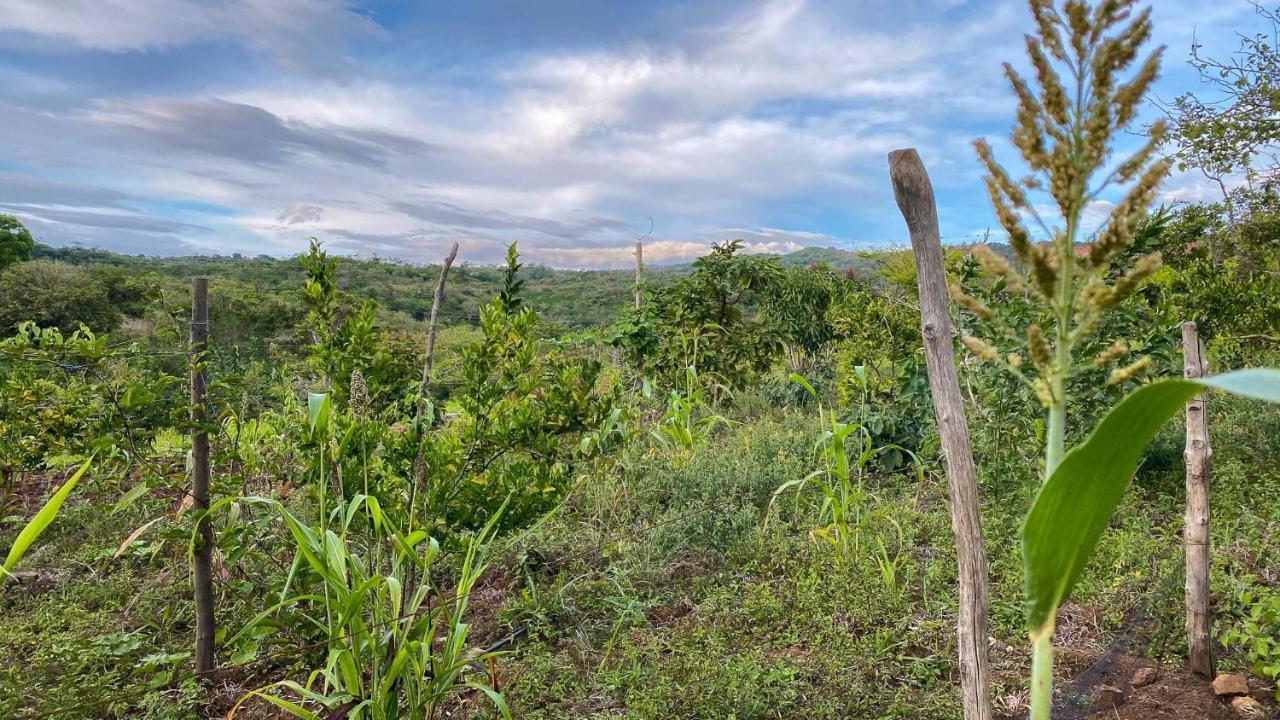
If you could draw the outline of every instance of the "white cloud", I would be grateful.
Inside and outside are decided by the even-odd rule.
[[[350,10],[342,0],[8,0],[0,14],[0,30],[21,31],[62,41],[68,40],[86,48],[116,52],[164,48],[214,40],[237,40],[298,70],[318,63],[321,69],[334,70],[335,52],[339,61],[344,40],[349,33],[381,34],[376,22]]]
[[[380,27],[339,0],[66,0],[1,0],[0,28],[117,53],[178,47],[209,40],[237,42],[280,65],[277,73],[248,73],[195,91],[92,92],[72,107],[32,109],[0,92],[0,112],[11,131],[0,135],[0,157],[56,178],[81,177],[131,196],[224,205],[234,212],[213,222],[181,218],[212,229],[190,241],[235,252],[301,251],[309,234],[327,238],[341,251],[433,261],[456,238],[470,262],[497,260],[505,243],[517,239],[529,258],[559,265],[628,265],[632,240],[654,222],[658,238],[650,258],[686,259],[704,253],[708,242],[740,236],[762,251],[866,241],[893,243],[904,235],[885,177],[885,153],[902,146],[919,147],[933,175],[945,235],[984,225],[987,210],[968,138],[1004,132],[1012,118],[1012,98],[999,73],[999,60],[1021,56],[1021,33],[1030,27],[1025,8],[1012,3],[932,0],[889,12],[876,3],[823,4],[816,0],[763,0],[673,31],[671,37],[651,35],[629,43],[524,46],[492,57],[448,61],[396,53],[395,41],[373,62],[347,61],[347,40],[380,34]],[[39,93],[39,81],[23,70],[22,93]],[[353,72],[316,75],[336,61]],[[1200,192],[1189,180],[1172,193]],[[1014,156],[1007,142],[999,142],[1001,159]],[[857,228],[834,238],[832,227]]]

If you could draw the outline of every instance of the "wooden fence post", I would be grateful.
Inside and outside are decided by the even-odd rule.
[[[636,311],[640,310],[642,304],[643,294],[641,283],[642,281],[643,259],[643,242],[637,239],[635,249],[635,290],[634,304]]]
[[[426,387],[429,381],[433,362],[434,348],[439,314],[443,301],[447,276],[451,267],[457,256],[459,244],[454,242],[448,255],[444,260],[433,296],[433,302],[430,316],[422,377],[422,399],[425,400]]]
[[[1211,639],[1211,614],[1209,600],[1210,553],[1209,548],[1210,515],[1209,494],[1211,448],[1208,435],[1205,408],[1205,393],[1200,393],[1186,404],[1186,442],[1184,455],[1186,464],[1186,502],[1184,522],[1186,617],[1186,629],[1191,670],[1211,680],[1215,673]],[[1184,377],[1190,381],[1209,374],[1203,345],[1198,336],[1195,322],[1184,322],[1182,326],[1184,365]]]
[[[439,314],[443,302],[447,276],[459,250],[459,244],[454,242],[448,255],[444,260],[434,293],[427,336],[421,386],[417,406],[417,414],[420,420],[427,407],[427,390],[433,364],[434,350]],[[415,458],[413,470],[413,497],[416,497],[417,489],[425,478],[425,464],[424,449],[421,444],[421,436],[418,437],[419,445]]]
[[[992,716],[989,682],[987,562],[981,528],[976,473],[954,357],[947,289],[934,192],[923,164],[914,148],[890,152],[889,167],[895,198],[908,227],[916,265],[920,299],[922,332],[934,411],[944,453],[949,490],[952,527],[956,543],[959,581],[958,652],[965,720],[990,720]]]
[[[207,409],[208,279],[197,277],[192,280],[192,313],[190,329],[191,360],[190,409],[192,448],[192,507],[196,517],[196,531],[200,537],[193,551],[193,581],[196,622],[195,668],[197,675],[210,673],[215,667],[214,646],[215,621],[213,604],[212,563],[214,548],[214,533],[208,517],[210,476],[207,425]]]

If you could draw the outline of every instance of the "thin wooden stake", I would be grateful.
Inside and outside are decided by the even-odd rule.
[[[447,276],[451,267],[457,256],[459,244],[454,242],[448,255],[444,260],[434,293],[426,342],[426,352],[422,376],[422,399],[425,400],[426,387],[430,379],[430,374],[433,364],[434,348],[439,314],[443,301]]]
[[[1209,440],[1205,407],[1205,396],[1202,392],[1186,404],[1186,442],[1184,455],[1186,464],[1186,504],[1184,521],[1186,621],[1190,668],[1197,674],[1212,680],[1215,672],[1211,639],[1212,623],[1209,595],[1210,549],[1209,545],[1210,515],[1209,495],[1211,446]],[[1182,328],[1185,379],[1199,379],[1209,373],[1203,345],[1198,336],[1195,322],[1184,322]]]
[[[637,311],[641,309],[643,297],[642,283],[643,258],[643,242],[637,239],[635,249],[635,289],[634,306]]]
[[[207,674],[215,668],[214,644],[215,624],[213,601],[213,579],[212,558],[214,550],[214,533],[207,514],[210,505],[209,490],[210,484],[209,447],[207,431],[207,404],[208,296],[208,278],[192,278],[192,315],[190,329],[191,360],[190,405],[192,448],[192,505],[196,518],[196,531],[200,538],[193,551],[193,581],[196,622],[195,668],[197,674]]]
[[[945,274],[934,193],[924,165],[914,149],[897,150],[889,153],[889,167],[895,198],[908,227],[916,265],[928,378],[948,476],[952,527],[956,543],[959,581],[958,654],[965,720],[990,720],[992,716],[989,683],[988,654],[988,606],[987,563],[981,527],[975,468],[955,362]]]
[[[447,276],[459,250],[459,244],[454,242],[448,255],[443,262],[440,275],[434,292],[427,336],[421,386],[419,392],[417,411],[419,419],[426,412],[428,387],[433,364],[434,350],[439,314],[444,298]],[[414,497],[425,476],[425,468],[424,449],[421,445],[421,437],[419,437],[419,447],[414,461],[413,476]]]

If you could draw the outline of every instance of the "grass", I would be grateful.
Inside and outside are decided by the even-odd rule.
[[[761,520],[773,490],[820,467],[812,449],[820,429],[814,411],[772,407],[744,396],[730,426],[719,427],[691,454],[640,441],[625,449],[615,467],[583,482],[560,511],[529,534],[499,539],[471,602],[474,645],[493,643],[517,628],[529,628],[496,667],[503,692],[517,718],[959,718],[960,709],[954,662],[954,558],[944,482],[932,474],[919,484],[911,473],[869,476],[868,518],[890,513],[898,524],[867,521],[862,551],[840,565],[825,542],[811,540],[822,496],[817,491],[781,498],[767,527]],[[163,520],[117,560],[110,559],[129,532],[159,515],[172,518],[177,500],[149,494],[114,516],[106,510],[132,482],[95,479],[78,489],[18,569],[50,577],[47,587],[9,586],[0,596],[0,717],[76,706],[56,717],[174,719],[198,716],[198,688],[188,673],[192,614],[182,541]],[[1161,434],[1059,623],[1059,645],[1084,657],[1110,645],[1136,615],[1150,616],[1135,639],[1135,649],[1171,663],[1181,658],[1181,430],[1173,426]],[[1213,403],[1210,419],[1214,447],[1214,587],[1224,608],[1239,578],[1276,582],[1280,440],[1266,431],[1280,421],[1276,409],[1224,398]],[[1021,573],[1016,528],[1031,499],[1032,479],[1007,478],[1007,463],[1001,477],[983,477],[983,516],[991,560],[994,694],[1003,709],[1016,707],[1025,688]],[[218,619],[236,630],[256,611],[243,597],[223,587]],[[284,664],[229,681],[241,693],[299,671]],[[879,540],[896,561],[896,579],[888,584],[873,549]],[[467,706],[473,717],[496,717],[485,699],[474,696]],[[13,521],[0,530],[0,546],[7,546],[20,525]],[[1243,658],[1227,654],[1223,669],[1245,669]],[[1065,655],[1062,681],[1080,666]]]

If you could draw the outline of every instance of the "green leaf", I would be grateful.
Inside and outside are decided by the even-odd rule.
[[[4,563],[0,568],[0,582],[10,576],[14,567],[30,547],[55,519],[66,498],[90,466],[91,457],[72,475],[32,518],[18,535]]]
[[[800,385],[803,389],[807,391],[810,396],[817,398],[817,393],[813,386],[802,376],[796,373],[792,373],[790,376],[791,381]]]
[[[112,507],[111,514],[117,514],[128,507],[139,498],[148,492],[150,488],[144,481],[135,486],[123,495],[119,501]]]
[[[250,690],[249,695],[259,697],[287,712],[295,717],[305,720],[321,720],[319,715],[304,708],[302,706],[290,701],[264,692],[265,688],[262,690]]]
[[[474,689],[482,692],[491,700],[501,713],[503,718],[510,720],[512,716],[508,707],[502,695],[487,685],[469,680],[465,685]]]
[[[1094,551],[1098,541],[1125,492],[1149,444],[1161,427],[1184,407],[1185,403],[1206,388],[1215,388],[1247,397],[1280,403],[1280,369],[1248,369],[1207,378],[1197,382],[1174,379],[1153,382],[1129,394],[1106,415],[1083,443],[1070,451],[1040,491],[1023,525],[1023,541],[1028,629],[1034,634],[1050,628],[1058,606],[1071,590]]]
[[[320,393],[308,393],[308,418],[311,435],[315,437],[317,430],[322,431],[327,429],[331,406],[330,395]]]

